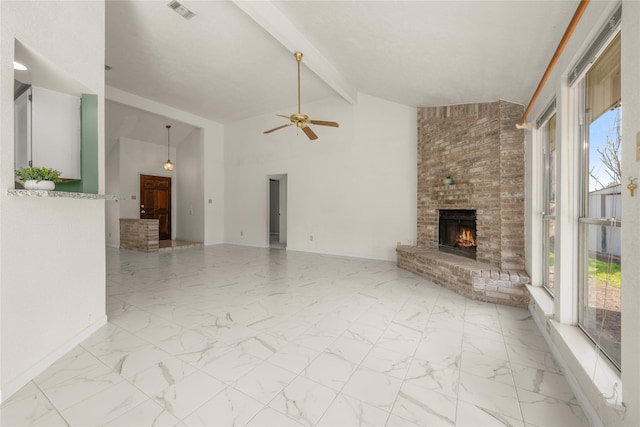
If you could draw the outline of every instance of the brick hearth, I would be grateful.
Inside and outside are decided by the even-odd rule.
[[[445,253],[433,249],[421,248],[413,246],[399,246],[397,250],[398,254],[398,266],[427,278],[455,292],[472,299],[521,307],[527,307],[529,298],[525,285],[529,282],[529,277],[523,272],[511,272],[503,271],[473,260],[459,256]]]
[[[524,133],[514,127],[523,112],[523,106],[503,101],[489,103],[419,108],[418,113],[418,178],[417,247],[400,246],[397,250],[399,266],[417,273],[470,298],[518,306],[527,306],[528,295],[524,284],[530,280],[524,271]],[[477,261],[438,252],[438,214],[440,209],[475,209],[477,216]],[[452,176],[454,184],[447,186],[441,182],[448,175]]]

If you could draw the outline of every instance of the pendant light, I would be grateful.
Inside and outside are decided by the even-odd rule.
[[[172,171],[174,168],[174,163],[171,162],[170,157],[170,131],[171,125],[166,125],[167,131],[167,147],[168,157],[167,161],[163,164],[164,169],[167,171]]]

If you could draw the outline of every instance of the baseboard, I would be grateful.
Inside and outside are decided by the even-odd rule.
[[[107,323],[106,313],[102,318],[85,329],[51,353],[42,359],[32,367],[5,385],[0,389],[0,403],[11,396],[25,385],[32,380],[59,359],[74,348],[99,329]]]
[[[287,245],[287,251],[292,252],[299,252],[331,256],[335,256],[351,258],[364,260],[383,261],[396,263],[395,247],[393,247],[393,255],[389,258],[370,255],[351,254],[347,253],[337,252],[332,252],[320,251],[307,248],[303,248]]]

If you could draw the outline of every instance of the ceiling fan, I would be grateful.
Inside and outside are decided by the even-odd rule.
[[[300,113],[300,65],[303,55],[301,52],[295,52],[294,55],[298,65],[298,112],[287,116],[278,114],[277,116],[290,119],[290,123],[265,131],[264,134],[270,133],[280,129],[294,125],[305,133],[310,140],[314,140],[319,138],[307,124],[311,124],[324,126],[339,127],[337,122],[328,121],[312,120],[306,115]]]

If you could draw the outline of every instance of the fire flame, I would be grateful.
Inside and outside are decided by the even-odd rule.
[[[457,240],[458,246],[463,247],[473,247],[477,246],[477,241],[470,230],[468,229],[463,229],[462,228],[461,233],[458,237],[457,235]]]

